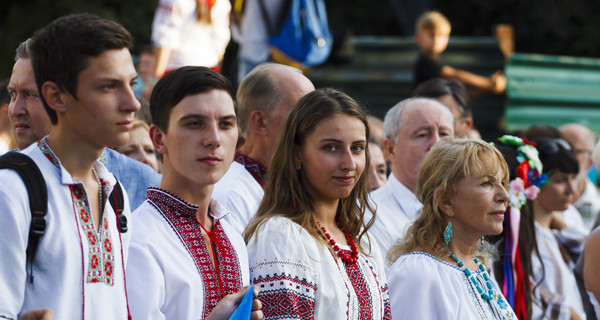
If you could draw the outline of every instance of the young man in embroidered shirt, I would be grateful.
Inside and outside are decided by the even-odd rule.
[[[16,48],[15,63],[8,87],[8,91],[11,97],[9,108],[9,115],[14,131],[18,149],[24,149],[47,135],[52,130],[52,124],[39,96],[32,65],[30,47],[33,40],[27,39]],[[105,148],[99,160],[104,164],[107,168],[120,182],[128,194],[131,208],[136,208],[144,201],[147,187],[156,186],[160,183],[160,175],[148,166],[137,161],[131,159],[110,148]]]
[[[212,70],[202,67],[184,67],[169,73],[156,84],[150,99],[150,107],[153,123],[150,129],[151,138],[157,151],[163,154],[163,176],[159,188],[148,188],[146,201],[133,213],[133,231],[127,270],[128,290],[133,318],[142,319],[201,319],[213,317],[216,305],[225,297],[238,291],[249,282],[248,258],[244,241],[231,225],[223,218],[229,214],[218,202],[211,199],[214,184],[223,176],[232,163],[238,135],[233,88],[227,79]],[[261,318],[260,302],[255,299],[253,319]]]
[[[64,17],[56,20],[36,33],[31,47],[33,67],[40,96],[54,126],[47,137],[21,151],[33,159],[42,172],[48,190],[48,206],[45,232],[40,241],[32,265],[26,262],[26,251],[31,220],[27,191],[20,177],[13,170],[0,170],[0,251],[3,255],[0,271],[0,287],[5,289],[0,294],[0,318],[16,318],[28,309],[49,308],[54,310],[55,319],[124,319],[128,316],[124,269],[130,232],[121,234],[114,209],[107,200],[117,181],[97,160],[106,146],[120,144],[127,140],[134,114],[140,107],[132,91],[137,76],[129,51],[131,36],[122,26],[95,16],[84,14]],[[126,194],[123,214],[128,217],[130,212]]]
[[[215,186],[213,197],[225,206],[231,213],[226,219],[241,234],[256,211],[264,193],[263,189],[271,157],[291,109],[301,97],[315,89],[309,79],[302,74],[300,70],[284,65],[272,63],[265,63],[258,66],[243,79],[237,91],[238,108],[239,112],[238,121],[241,133],[245,141],[235,155],[235,161],[225,175]]]

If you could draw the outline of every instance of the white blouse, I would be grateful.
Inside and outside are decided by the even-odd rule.
[[[574,309],[582,319],[586,319],[580,293],[572,270],[563,259],[558,242],[552,230],[543,227],[537,222],[535,222],[536,240],[540,258],[534,254],[532,258],[532,272],[535,288],[535,296],[536,300],[533,304],[532,313],[532,319],[546,319],[549,317],[553,319],[570,319],[570,308]]]
[[[492,300],[487,301],[482,298],[474,285],[461,269],[423,252],[414,252],[401,256],[390,268],[387,273],[390,293],[390,300],[393,319],[421,319],[425,320],[436,319],[517,319],[512,309],[501,293],[496,284],[492,282],[495,295]],[[482,288],[486,288],[482,271],[472,271]]]
[[[390,319],[389,298],[381,258],[374,242],[370,256],[359,254],[359,259],[355,264],[347,265],[338,257],[334,258],[330,251],[299,225],[286,218],[276,217],[266,221],[248,243],[248,253],[250,261],[250,275],[255,284],[260,288],[259,298],[262,302],[265,319],[323,319],[327,320],[342,319]],[[339,246],[344,250],[350,247]]]

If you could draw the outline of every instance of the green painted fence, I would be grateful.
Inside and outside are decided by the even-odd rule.
[[[600,134],[600,59],[530,54],[513,54],[509,60],[505,68],[507,79],[507,97],[505,117],[506,129],[510,131],[525,129],[534,124],[543,124],[557,126],[571,122],[581,123]]]

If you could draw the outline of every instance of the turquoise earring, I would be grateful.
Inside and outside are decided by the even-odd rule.
[[[448,222],[448,224],[443,234],[446,245],[449,245],[449,243],[452,237],[453,237],[452,226],[451,222]]]

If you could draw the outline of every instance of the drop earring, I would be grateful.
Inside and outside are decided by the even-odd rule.
[[[450,243],[452,236],[453,238],[452,226],[451,222],[448,222],[448,225],[447,225],[443,234],[446,245],[449,245],[449,241]]]

